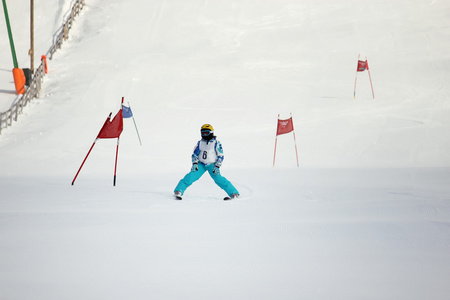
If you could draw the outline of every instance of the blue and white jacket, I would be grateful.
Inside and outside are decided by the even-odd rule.
[[[221,166],[224,158],[222,145],[215,137],[208,141],[202,139],[199,141],[194,149],[192,156],[192,163],[197,163],[199,162],[205,165],[213,164],[218,167]]]

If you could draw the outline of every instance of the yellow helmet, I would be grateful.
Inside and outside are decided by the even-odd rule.
[[[209,141],[210,140],[213,138],[214,138],[214,131],[213,127],[209,124],[204,124],[201,128],[201,135],[202,139]]]
[[[201,130],[207,130],[214,131],[213,127],[209,124],[204,124],[203,126],[202,124]]]

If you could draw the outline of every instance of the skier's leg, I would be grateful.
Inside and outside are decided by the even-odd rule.
[[[198,166],[198,170],[196,171],[192,171],[185,175],[183,179],[180,180],[174,191],[174,192],[178,191],[182,194],[184,194],[185,190],[194,182],[198,180],[205,172],[206,170],[204,165],[200,163]]]
[[[213,171],[214,166],[208,166],[207,169],[210,175],[216,184],[221,188],[231,197],[232,194],[239,194],[238,190],[233,186],[233,184],[220,174],[214,174]]]

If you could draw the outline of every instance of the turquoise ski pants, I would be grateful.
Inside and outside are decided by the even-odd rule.
[[[201,177],[207,170],[210,175],[216,184],[221,188],[230,196],[233,194],[239,194],[236,188],[224,177],[220,174],[213,174],[214,164],[206,165],[201,164],[203,163],[198,163],[198,171],[192,171],[185,175],[183,179],[180,180],[174,191],[178,191],[184,194],[185,190],[196,181],[201,178]]]

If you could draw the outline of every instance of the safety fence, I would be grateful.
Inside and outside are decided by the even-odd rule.
[[[18,116],[23,113],[23,108],[32,100],[39,97],[43,80],[47,70],[47,61],[46,56],[42,56],[41,63],[38,68],[36,68],[32,79],[24,94],[20,96],[19,95],[6,112],[0,112],[0,134],[2,133],[2,129],[12,125],[13,121],[17,121]],[[85,4],[85,0],[76,0],[72,7],[67,19],[58,31],[56,35],[52,46],[47,54],[51,60],[53,55],[61,46],[65,40],[67,40],[69,31],[72,27],[73,22],[76,16],[78,15]]]

